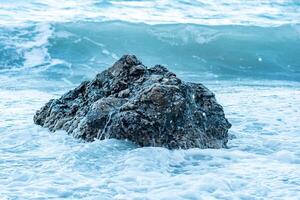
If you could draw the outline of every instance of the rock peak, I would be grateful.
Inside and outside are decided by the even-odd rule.
[[[123,55],[119,60],[115,62],[111,68],[109,68],[109,70],[114,76],[118,76],[122,74],[123,71],[128,72],[130,69],[131,68],[138,65],[142,65],[142,63],[137,59],[135,55]]]
[[[120,62],[124,64],[126,64],[130,66],[138,65],[142,64],[141,61],[139,61],[135,55],[123,55],[119,60],[118,62]]]

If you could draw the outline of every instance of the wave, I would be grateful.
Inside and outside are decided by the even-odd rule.
[[[0,29],[0,73],[15,71],[32,71],[40,73],[49,78],[64,78],[77,82],[93,76],[107,67],[123,54],[135,54],[147,65],[164,64],[184,78],[190,80],[208,79],[212,80],[225,79],[263,79],[300,81],[300,61],[299,57],[300,47],[300,25],[286,25],[275,27],[242,26],[238,25],[214,26],[208,26],[192,24],[178,24],[150,25],[142,23],[132,23],[120,21],[96,22],[79,21],[75,22],[47,24],[35,24],[25,27]]]

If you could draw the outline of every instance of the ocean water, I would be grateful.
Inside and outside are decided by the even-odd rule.
[[[298,0],[254,1],[221,0],[217,1],[191,0],[146,0],[142,1],[128,0],[43,0],[0,0],[0,200],[43,199],[131,199],[139,200],[150,199],[178,200],[241,199],[282,199],[295,200],[300,199],[300,4]],[[215,93],[218,101],[223,105],[227,117],[233,125],[229,132],[232,136],[227,149],[209,149],[169,150],[162,148],[140,148],[126,141],[108,140],[85,143],[78,141],[62,131],[54,133],[33,124],[33,113],[51,98],[58,97],[84,80],[92,78],[98,73],[110,66],[123,54],[135,54],[145,65],[163,64],[176,73],[183,80],[203,83]]]

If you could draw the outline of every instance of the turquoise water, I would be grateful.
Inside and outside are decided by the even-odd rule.
[[[186,0],[138,1],[65,0],[58,3],[54,0],[38,1],[33,0],[23,1],[0,1],[0,199],[170,199],[299,199],[300,192],[300,5],[298,1],[285,0],[279,1],[190,1]],[[35,111],[51,98],[58,97],[84,80],[92,78],[99,72],[107,68],[123,54],[136,54],[146,65],[163,64],[185,81],[202,82],[215,92],[218,100],[224,107],[225,113],[232,125],[230,133],[235,136],[228,144],[229,148],[217,150],[205,149],[176,150],[172,151],[162,148],[139,148],[128,142],[113,140],[97,141],[93,143],[83,143],[62,132],[51,133],[46,129],[34,125],[32,119]]]

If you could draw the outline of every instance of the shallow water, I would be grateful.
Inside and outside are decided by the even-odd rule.
[[[266,1],[253,1],[246,3],[240,3],[236,1],[167,1],[63,1],[59,5],[53,1],[0,1],[0,185],[0,199],[184,199],[300,199],[300,58],[300,29],[299,22],[300,5],[295,1],[281,1],[277,3]],[[98,141],[91,143],[83,143],[62,132],[51,133],[46,129],[34,125],[32,119],[35,111],[51,98],[55,98],[106,68],[122,55],[127,53],[135,54],[147,65],[151,66],[158,63],[166,65],[183,80],[201,82],[214,91],[219,102],[223,105],[226,115],[233,126],[229,131],[234,137],[228,144],[229,149],[196,149],[171,151],[163,148],[138,148],[129,142],[113,140]],[[138,8],[138,16],[133,12]]]

